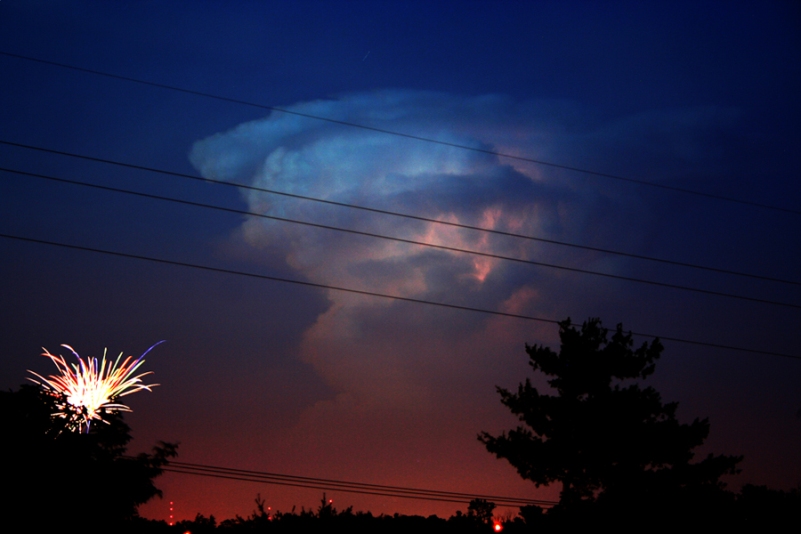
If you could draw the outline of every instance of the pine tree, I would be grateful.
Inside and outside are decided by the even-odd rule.
[[[708,419],[696,419],[690,424],[680,424],[676,417],[677,403],[663,403],[659,393],[652,387],[642,387],[634,381],[644,379],[653,373],[663,348],[658,339],[634,349],[632,336],[619,325],[610,340],[599,319],[590,319],[578,330],[567,320],[560,323],[561,348],[558,354],[547,347],[526,345],[531,367],[544,375],[555,394],[542,394],[528,379],[514,392],[498,387],[502,402],[519,418],[521,425],[496,437],[484,431],[478,436],[490,452],[509,461],[524,479],[532,480],[537,486],[558,483],[562,485],[559,510],[589,509],[587,505],[604,505],[605,510],[650,511],[713,505],[728,499],[720,479],[722,475],[735,473],[740,457],[710,455],[700,462],[693,462],[694,451],[707,437],[710,429]]]

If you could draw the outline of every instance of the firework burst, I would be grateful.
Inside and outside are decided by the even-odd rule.
[[[152,346],[137,359],[130,356],[121,361],[122,353],[113,362],[106,359],[106,350],[101,360],[93,357],[81,358],[73,348],[68,345],[62,345],[76,357],[78,363],[68,364],[63,356],[56,356],[46,350],[42,355],[49,358],[57,367],[58,374],[51,375],[47,378],[29,370],[36,378],[27,379],[39,385],[50,395],[56,398],[57,412],[52,416],[66,419],[69,429],[79,432],[88,432],[92,421],[97,420],[104,421],[101,415],[117,412],[131,412],[130,407],[118,402],[119,398],[143,390],[151,391],[156,384],[144,384],[141,379],[153,372],[147,372],[135,375],[136,371],[144,362],[144,356],[162,341]]]

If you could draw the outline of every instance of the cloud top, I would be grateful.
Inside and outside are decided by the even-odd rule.
[[[636,193],[615,184],[592,187],[574,173],[487,154],[280,112],[266,116],[194,144],[189,159],[204,177],[494,229],[593,245],[612,234],[622,243],[641,240],[647,227],[648,207],[639,202]],[[606,299],[604,285],[568,274],[495,259],[253,218],[242,223],[241,236],[251,249],[282,259],[303,277],[318,283],[423,299],[562,319],[577,300],[591,311],[593,299]],[[643,115],[594,126],[567,102],[517,102],[499,95],[473,97],[421,91],[385,90],[295,104],[287,110],[472,147],[544,160],[593,163],[629,149],[626,139],[657,138],[651,156],[658,159],[689,131],[701,141],[720,124],[733,120],[731,114],[718,110],[684,110]],[[477,362],[486,361],[477,348],[493,346],[481,337],[500,332],[489,317],[327,291],[330,306],[305,333],[301,355],[347,402],[422,406],[443,395],[441,385],[460,363],[448,347],[459,347]],[[620,260],[413,220],[391,217],[247,190],[242,193],[250,210],[283,217],[484,252],[614,272],[626,267]],[[686,169],[700,168],[710,162],[689,149],[682,152]],[[382,339],[395,339],[398,344],[376,350]],[[640,158],[649,159],[648,150],[635,143]],[[630,224],[632,214],[642,217],[643,225]],[[477,378],[469,373],[458,378],[466,383]]]

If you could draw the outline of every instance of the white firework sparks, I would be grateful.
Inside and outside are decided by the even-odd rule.
[[[79,432],[88,432],[92,420],[103,420],[101,415],[120,411],[131,412],[130,407],[118,402],[119,398],[143,390],[149,391],[158,384],[144,384],[142,378],[153,372],[147,372],[135,375],[136,370],[144,363],[144,356],[162,341],[152,346],[136,360],[130,355],[121,362],[122,353],[112,362],[106,359],[106,351],[100,360],[93,357],[81,358],[73,348],[68,345],[61,345],[70,350],[77,360],[75,364],[68,364],[63,356],[56,356],[46,350],[42,355],[51,359],[56,366],[59,374],[51,375],[47,378],[29,370],[37,379],[28,378],[57,399],[56,404],[59,411],[52,415],[68,420],[68,426],[71,430]]]

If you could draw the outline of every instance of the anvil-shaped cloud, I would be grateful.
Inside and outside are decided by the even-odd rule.
[[[497,156],[276,112],[267,117],[196,143],[190,159],[204,176],[305,195],[525,234],[546,235],[565,225],[570,212],[583,202],[567,183],[561,184],[529,168],[517,168]],[[252,219],[242,225],[245,242],[266,253],[279,255],[311,281],[390,294],[497,309],[509,300],[522,312],[526,300],[536,299],[545,273],[494,259],[338,233],[278,222]],[[472,147],[538,155],[548,151],[550,125],[531,125],[534,108],[497,96],[468,98],[429,92],[385,91],[300,104],[289,110],[426,137]],[[406,366],[387,363],[408,360],[385,349],[367,360],[357,355],[369,331],[401,328],[416,337],[433,328],[453,336],[476,329],[486,319],[467,314],[446,314],[448,320],[437,319],[443,311],[329,291],[330,308],[306,334],[304,358],[314,363],[334,387],[349,391],[370,392],[370,397],[407,399],[426,379],[402,380]],[[426,242],[521,257],[542,252],[530,243],[435,224],[373,214],[249,191],[245,193],[250,210]],[[370,366],[359,371],[366,360]]]
[[[190,161],[205,177],[500,230],[591,244],[611,234],[620,242],[638,243],[647,225],[632,225],[621,219],[623,211],[645,210],[631,193],[616,187],[589,189],[570,173],[492,155],[275,111],[266,117],[195,143]],[[522,342],[553,341],[557,332],[544,333],[543,327],[463,312],[329,291],[330,307],[306,330],[300,354],[339,395],[307,412],[297,430],[297,441],[313,442],[308,436],[347,434],[342,443],[360,440],[348,428],[365,428],[372,435],[391,432],[392,425],[376,428],[371,422],[410,417],[430,430],[426,436],[439,435],[443,420],[464,422],[465,439],[472,440],[484,423],[455,416],[468,409],[486,421],[496,416],[493,383],[509,382],[505,372],[523,373]],[[554,271],[488,258],[254,218],[244,221],[239,239],[264,255],[281,256],[297,273],[314,282],[450,303],[562,318],[577,299],[590,311],[594,299],[604,299],[604,291],[589,281]],[[477,148],[547,160],[576,155],[579,141],[587,153],[600,150],[611,138],[590,127],[574,133],[564,117],[577,115],[567,104],[555,102],[519,103],[502,96],[466,97],[429,92],[390,90],[297,104],[288,110]],[[251,211],[468,249],[610,271],[621,268],[619,261],[522,240],[250,191],[243,193]],[[676,115],[604,126],[618,140],[627,135],[637,138],[643,129],[658,136]],[[706,113],[683,113],[690,130],[717,121]],[[682,136],[668,132],[654,148],[661,151]],[[596,216],[604,209],[602,225]]]

